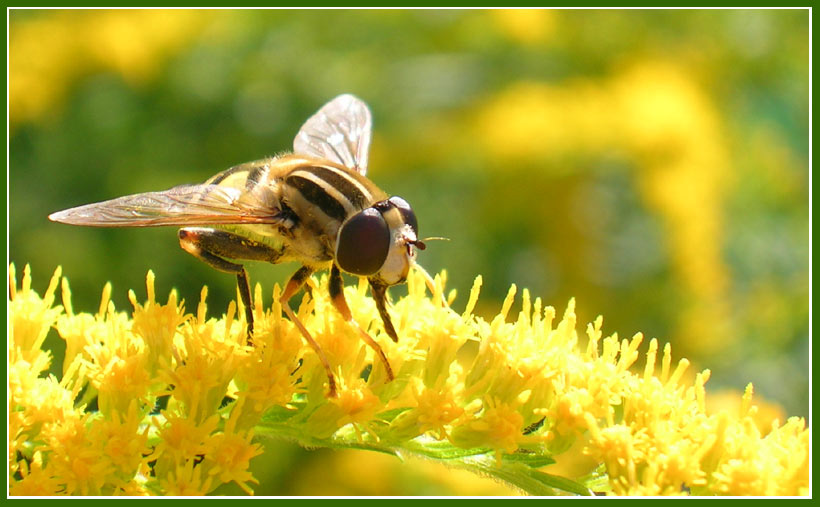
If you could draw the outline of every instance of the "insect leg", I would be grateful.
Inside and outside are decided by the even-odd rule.
[[[329,283],[329,290],[332,303],[342,316],[347,323],[357,330],[361,337],[378,355],[385,368],[388,382],[394,380],[394,374],[387,358],[384,352],[378,343],[363,329],[359,325],[353,318],[344,296],[343,288],[343,280],[339,268],[334,264],[331,269]]]
[[[303,266],[293,274],[287,283],[285,289],[280,297],[280,302],[284,311],[288,317],[297,327],[300,331],[302,335],[319,358],[327,374],[329,390],[328,397],[336,397],[336,386],[334,377],[328,359],[319,345],[312,337],[309,332],[291,309],[288,302],[304,283],[307,278],[314,272],[314,269],[307,266]]]
[[[251,336],[253,332],[253,319],[251,293],[247,273],[242,265],[229,261],[225,258],[264,261],[276,263],[284,252],[263,243],[223,230],[208,228],[191,227],[180,229],[178,234],[181,247],[186,251],[217,270],[236,275],[238,288],[243,305],[248,326],[248,343],[251,343]]]
[[[252,338],[254,323],[250,286],[247,274],[244,267],[240,266],[240,271],[236,273],[237,279],[237,286],[244,308],[247,325],[247,343],[252,345]]]
[[[386,306],[386,294],[387,286],[376,282],[369,280],[371,288],[371,292],[384,325],[386,333],[392,338],[394,342],[398,342],[398,336],[393,325]]]

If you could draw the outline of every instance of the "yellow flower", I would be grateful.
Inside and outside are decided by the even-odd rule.
[[[202,466],[207,469],[210,476],[218,477],[221,483],[236,482],[247,494],[253,494],[252,490],[246,483],[251,482],[257,482],[248,470],[250,459],[262,453],[261,445],[251,442],[253,435],[253,430],[236,431],[237,415],[242,412],[238,409],[233,411],[223,431],[214,435],[211,445],[212,452],[205,453],[205,458]]]
[[[415,379],[413,392],[416,403],[415,410],[405,413],[411,417],[405,417],[405,425],[409,422],[414,423],[409,439],[426,433],[430,431],[436,431],[440,439],[449,438],[448,429],[452,423],[464,414],[463,401],[463,391],[457,383],[458,376],[461,372],[458,365],[453,365],[454,374],[450,376],[447,383],[439,387],[426,388],[420,379]],[[397,429],[401,422],[397,421]]]
[[[184,348],[173,350],[178,357],[175,365],[162,372],[160,377],[173,387],[175,399],[181,402],[188,417],[196,421],[203,421],[211,414],[215,413],[227,393],[229,384],[237,372],[244,355],[243,346],[237,343],[237,335],[239,341],[244,341],[244,331],[226,337],[224,329],[220,335],[215,333],[213,328],[209,326],[206,332],[195,326],[189,326],[184,333]],[[230,329],[232,316],[230,310],[224,327]]]
[[[147,352],[146,365],[151,375],[154,375],[157,369],[169,365],[174,351],[174,340],[179,326],[186,318],[183,304],[177,305],[177,298],[175,290],[170,293],[167,305],[156,303],[153,272],[149,271],[146,280],[146,285],[148,300],[144,305],[138,303],[134,291],[129,291],[129,299],[134,307],[132,319],[132,331],[141,338]]]
[[[212,449],[211,436],[217,429],[219,421],[219,416],[215,414],[206,420],[197,424],[195,420],[182,416],[170,415],[163,411],[164,421],[154,417],[153,426],[157,428],[160,440],[155,449],[157,461],[154,467],[160,475],[173,468],[188,461],[193,461]]]
[[[809,466],[809,456],[807,452],[810,434],[805,427],[805,421],[801,418],[792,417],[788,419],[785,425],[781,426],[778,420],[773,421],[769,433],[762,437],[755,420],[755,407],[749,407],[748,412],[739,419],[729,422],[721,442],[725,458],[720,463],[713,475],[714,481],[713,488],[722,494],[733,495],[808,495],[810,486],[806,472]],[[751,385],[747,388],[745,398],[748,406],[752,392]]]
[[[74,418],[48,425],[43,432],[47,445],[52,451],[49,455],[48,468],[65,486],[67,493],[81,495],[99,495],[105,493],[104,486],[112,483],[110,474],[115,472],[110,457],[104,453],[104,443],[92,438],[88,429],[93,418],[88,414],[81,417]]]
[[[111,463],[126,480],[130,472],[139,468],[150,452],[147,442],[149,427],[143,427],[137,400],[132,400],[126,412],[113,412],[111,420],[105,419],[90,428],[89,438],[100,443],[102,447],[102,452],[109,458]]]
[[[452,441],[458,446],[468,448],[488,446],[495,451],[497,460],[500,460],[503,453],[511,454],[518,450],[520,442],[527,440],[523,434],[524,426],[524,418],[513,406],[487,398],[480,408],[480,412],[477,412],[455,427],[451,434]]]
[[[165,494],[173,496],[201,496],[206,494],[212,490],[213,477],[203,477],[202,467],[196,466],[194,460],[188,460],[167,473],[164,477],[159,479],[159,485],[161,489]]]
[[[380,410],[384,408],[378,397],[372,391],[364,380],[357,377],[348,384],[344,379],[338,387],[338,393],[337,397],[322,405],[311,415],[306,424],[306,430],[318,438],[327,438],[344,426],[350,424],[359,440],[364,439],[360,429],[368,430],[371,436],[378,439],[377,434],[371,431],[368,424]]]
[[[20,479],[11,482],[9,490],[9,496],[48,496],[57,495],[63,493],[63,488],[51,471],[44,470],[42,462],[42,453],[36,453],[30,462],[22,461],[19,470]]]
[[[9,341],[9,361],[14,362],[23,361],[36,364],[41,368],[37,373],[48,367],[47,363],[43,364],[42,356],[44,352],[41,347],[50,328],[62,311],[61,307],[52,308],[55,293],[61,273],[61,268],[57,267],[43,298],[31,289],[31,280],[30,267],[25,265],[21,288],[17,288],[15,269],[13,265],[9,268],[10,294],[10,314],[12,321],[9,328],[11,333]]]
[[[119,412],[126,412],[132,400],[137,399],[147,401],[152,379],[147,368],[146,359],[142,343],[130,334],[108,333],[105,342],[98,342],[85,347],[85,353],[90,358],[85,363],[85,374],[98,393],[98,405],[102,413],[109,415]]]
[[[387,384],[377,357],[324,298],[305,297],[297,313],[328,353],[338,386],[338,397],[328,399],[326,371],[277,304],[263,308],[260,287],[256,287],[253,311],[257,325],[252,347],[246,344],[246,325],[234,302],[221,318],[207,318],[204,289],[195,316],[187,315],[173,292],[165,305],[156,302],[151,272],[147,278],[148,301],[140,304],[132,291],[133,318],[115,312],[105,292],[97,315],[73,314],[67,282],[63,284],[63,307],[53,307],[59,270],[42,299],[31,289],[28,269],[19,288],[10,268],[9,461],[11,494],[143,495],[148,494],[204,495],[231,481],[252,495],[250,461],[264,450],[254,435],[288,438],[312,447],[367,448],[405,456],[419,455],[500,479],[533,494],[596,492],[617,495],[807,495],[809,490],[808,468],[810,431],[799,417],[763,426],[749,386],[738,410],[707,411],[708,369],[687,378],[688,360],[673,362],[671,348],[650,340],[642,370],[633,372],[644,339],[639,333],[629,339],[603,335],[601,317],[586,327],[587,342],[580,346],[573,299],[559,320],[555,310],[523,291],[521,312],[507,322],[517,289],[512,287],[497,316],[487,322],[473,315],[481,280],[477,278],[463,314],[442,303],[445,276],[436,277],[432,299],[426,293],[423,275],[414,272],[408,281],[408,295],[395,302],[392,309],[401,339],[397,345],[385,334],[365,284],[345,289],[355,320],[381,344],[397,375]],[[50,360],[40,338],[52,325],[71,344],[73,358],[61,377],[42,376]],[[480,342],[472,362],[459,359],[460,349],[469,341]],[[316,295],[326,292],[327,275],[311,280]],[[560,471],[574,470],[575,477],[558,477]],[[557,463],[586,463],[587,469]]]

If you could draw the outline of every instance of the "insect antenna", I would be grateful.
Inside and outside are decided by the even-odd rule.
[[[443,237],[426,237],[428,238],[414,240],[412,241],[408,241],[408,243],[414,246],[420,250],[425,250],[426,246],[425,242],[431,240],[442,240],[449,241],[449,238]]]

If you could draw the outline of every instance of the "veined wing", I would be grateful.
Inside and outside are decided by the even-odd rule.
[[[366,104],[353,95],[345,94],[337,97],[326,104],[304,123],[294,140],[294,154],[312,155],[333,161],[365,175],[367,171],[368,153],[371,136],[372,121],[370,112]]]
[[[102,227],[182,226],[214,224],[280,224],[282,220],[278,203],[272,196],[249,195],[235,188],[206,184],[177,186],[166,191],[135,194],[97,203],[89,204],[53,213],[48,217],[52,221],[75,225]]]

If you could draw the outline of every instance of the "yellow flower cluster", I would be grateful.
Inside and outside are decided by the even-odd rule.
[[[387,383],[383,365],[321,295],[328,278],[311,279],[315,299],[305,295],[297,313],[326,353],[338,381],[338,397],[328,398],[324,368],[276,303],[265,309],[260,287],[256,286],[254,346],[246,345],[246,326],[233,302],[222,319],[207,318],[204,289],[195,315],[187,314],[173,291],[164,305],[155,300],[153,274],[147,275],[147,302],[142,305],[131,291],[132,315],[115,311],[106,286],[98,314],[74,314],[67,279],[62,279],[63,306],[54,306],[61,275],[59,268],[42,298],[32,289],[28,267],[19,288],[13,266],[10,270],[9,429],[10,495],[138,495],[142,494],[201,495],[231,481],[252,494],[249,461],[264,450],[254,437],[269,436],[294,439],[306,446],[373,449],[400,455],[420,455],[498,478],[533,494],[599,492],[620,495],[806,495],[809,490],[808,464],[810,432],[802,419],[793,418],[763,434],[755,423],[750,386],[739,414],[707,413],[705,403],[708,370],[697,375],[692,386],[684,380],[687,360],[673,364],[668,345],[657,368],[658,342],[651,340],[642,373],[630,371],[640,355],[641,334],[629,340],[601,336],[602,318],[587,327],[586,344],[579,344],[573,300],[557,323],[555,310],[523,291],[523,306],[514,322],[507,322],[516,291],[512,287],[498,315],[489,322],[473,315],[482,279],[478,278],[461,315],[443,303],[444,276],[437,276],[434,295],[427,296],[422,276],[410,275],[407,295],[396,301],[391,310],[401,339],[396,344],[387,338],[365,283],[344,289],[355,319],[383,345],[397,378]],[[53,357],[41,345],[52,326],[67,344],[62,377],[44,376]],[[573,478],[557,476],[556,460],[573,452],[581,452],[595,465]],[[464,355],[468,342],[478,342],[472,358]]]

